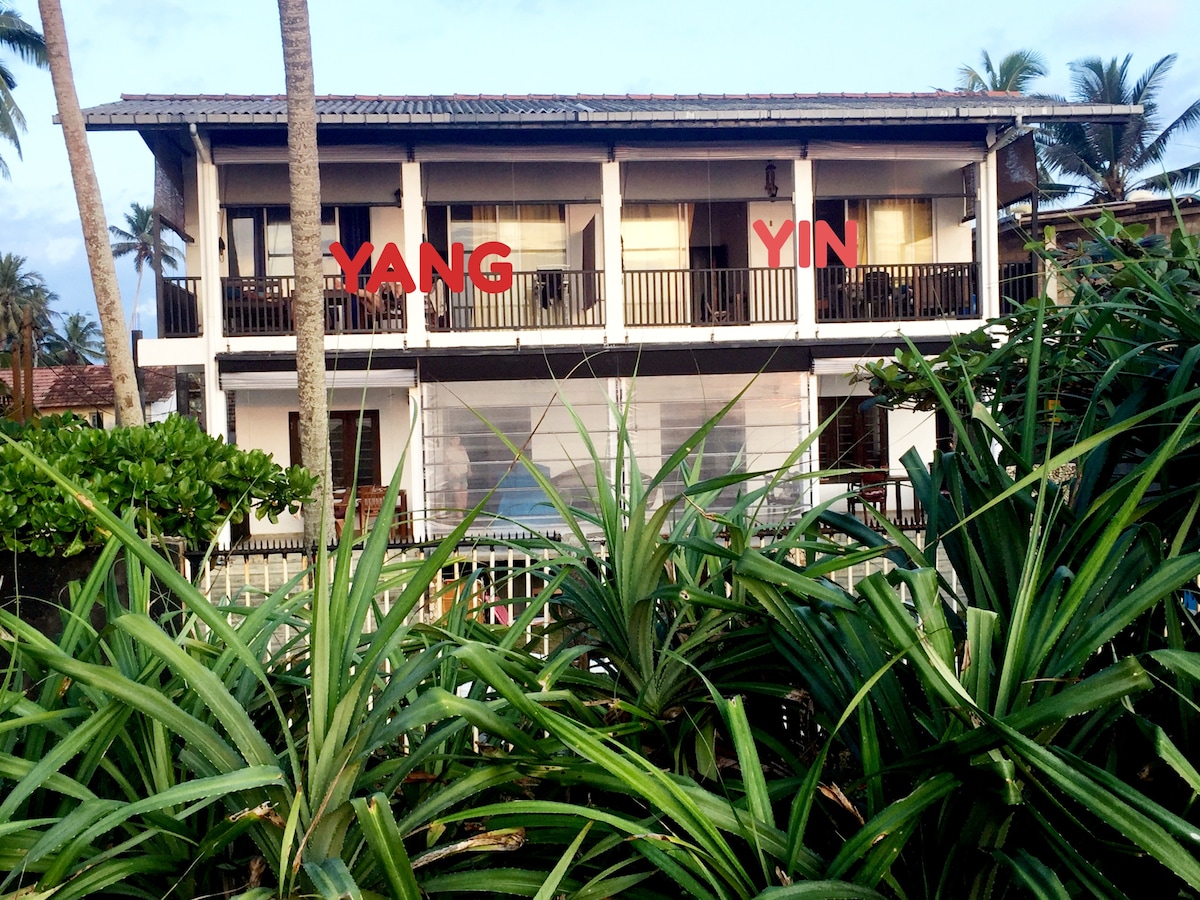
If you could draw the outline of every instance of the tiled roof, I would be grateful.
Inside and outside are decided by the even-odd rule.
[[[318,120],[323,124],[430,124],[453,125],[506,124],[616,124],[627,122],[686,124],[763,122],[793,124],[887,120],[998,121],[1020,116],[1027,120],[1129,116],[1142,108],[1059,103],[1006,92],[936,92],[927,93],[620,95],[594,94],[562,95],[325,96],[317,97]],[[286,121],[285,95],[150,95],[122,95],[122,100],[87,109],[86,120],[91,127],[125,128],[156,124],[278,124]]]
[[[109,368],[105,365],[77,366],[37,367],[33,369],[33,399],[35,408],[41,410],[112,408],[114,404],[113,385]],[[175,389],[175,369],[171,367],[143,367],[147,402],[155,402],[169,398]],[[0,370],[0,378],[11,391],[12,377],[11,370]]]

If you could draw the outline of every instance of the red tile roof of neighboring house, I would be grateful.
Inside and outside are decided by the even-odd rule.
[[[68,409],[111,409],[114,404],[113,384],[109,368],[105,365],[85,366],[38,367],[33,369],[33,400],[35,408],[44,411]],[[143,367],[147,403],[168,399],[175,390],[175,367]],[[0,370],[0,378],[11,392],[12,370]]]

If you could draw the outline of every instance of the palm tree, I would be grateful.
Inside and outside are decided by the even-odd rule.
[[[309,547],[327,544],[333,537],[332,515],[321,515],[333,509],[328,431],[329,426],[325,371],[325,345],[320,203],[315,94],[307,0],[278,0],[287,94],[287,121],[292,243],[296,287],[292,299],[295,324],[301,462],[319,481],[313,499],[303,507],[305,542]]]
[[[115,413],[119,424],[130,426],[145,424],[137,385],[130,344],[126,338],[125,323],[113,256],[108,240],[103,204],[87,141],[84,121],[73,82],[64,21],[59,0],[39,0],[39,10],[42,21],[50,70],[72,174],[97,305],[98,316],[103,330],[113,384]]]
[[[21,60],[43,68],[47,66],[46,50],[43,38],[37,31],[24,21],[15,9],[4,4],[0,9],[0,45],[12,51]],[[18,84],[4,59],[0,57],[0,136],[14,145],[20,157],[19,133],[25,132],[25,120],[11,93]],[[0,157],[0,175],[9,178],[9,169]]]
[[[178,267],[177,250],[164,242],[161,225],[156,229],[156,215],[153,208],[133,202],[130,212],[125,213],[126,230],[116,226],[109,226],[109,233],[118,240],[110,245],[114,258],[119,259],[129,255],[133,256],[135,270],[138,276],[130,328],[136,328],[142,280],[146,265],[155,266],[156,253],[163,267],[174,269]]]
[[[1160,131],[1158,127],[1158,95],[1177,55],[1172,54],[1159,59],[1131,85],[1130,80],[1131,53],[1121,62],[1115,57],[1107,63],[1095,56],[1070,63],[1073,79],[1072,101],[1095,104],[1140,104],[1145,108],[1142,115],[1123,122],[1101,124],[1061,123],[1047,126],[1041,133],[1045,161],[1054,172],[1083,182],[1077,189],[1091,192],[1090,202],[1123,201],[1133,190],[1188,190],[1200,184],[1200,162],[1167,172],[1158,171],[1142,176],[1145,171],[1160,168],[1170,139],[1200,122],[1200,99],[1193,101],[1177,118]]]
[[[959,71],[958,89],[969,91],[1005,91],[1019,93],[1027,93],[1030,82],[1047,74],[1047,66],[1044,56],[1032,50],[1018,50],[1003,56],[997,68],[986,50],[981,55],[982,72],[968,65],[963,65]]]
[[[11,351],[14,341],[19,338],[25,309],[31,308],[36,339],[50,331],[50,303],[57,299],[56,295],[47,289],[43,276],[39,273],[25,268],[27,258],[10,253],[0,255],[0,341],[6,351]]]
[[[105,356],[105,346],[101,329],[95,319],[83,313],[72,313],[62,318],[62,329],[53,329],[47,337],[44,356],[48,364],[72,366],[89,365],[102,361]]]

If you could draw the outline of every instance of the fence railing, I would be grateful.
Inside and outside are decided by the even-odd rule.
[[[511,287],[500,293],[489,293],[478,289],[470,280],[466,281],[463,291],[446,291],[443,286],[428,295],[425,306],[426,326],[431,331],[468,331],[600,327],[604,325],[603,273],[598,271],[544,269],[513,272]]]
[[[1001,297],[1001,314],[1012,313],[1017,305],[1026,305],[1040,293],[1040,266],[1032,261],[1020,261],[1018,262],[1002,262],[999,266],[999,289]]]
[[[295,289],[295,276],[273,276],[269,277],[227,277],[222,279],[223,335],[228,336],[269,336],[294,334],[295,328],[292,297]],[[396,333],[405,331],[405,297],[392,284],[384,284],[378,292],[368,291],[365,286],[353,291],[343,289],[341,275],[327,275],[324,280],[325,330],[327,334],[356,333]]]
[[[680,325],[685,326],[737,325],[796,321],[795,272],[792,268],[780,268],[637,270],[624,272],[626,324],[630,326]]]
[[[196,337],[202,334],[199,306],[200,277],[175,277],[160,278],[158,304],[158,335],[163,338]]]
[[[497,626],[513,623],[533,603],[543,607],[529,627],[530,634],[543,632],[553,620],[552,598],[543,594],[550,577],[548,557],[503,544],[464,544],[434,576],[409,618],[429,623],[445,615],[454,600],[468,599],[480,620]],[[210,601],[268,594],[281,589],[308,569],[308,559],[300,552],[264,552],[217,555],[205,562],[191,561],[188,575]],[[881,557],[829,572],[826,577],[848,589],[872,572],[891,570],[895,564]],[[393,552],[388,563],[425,560],[429,548],[415,546]],[[403,583],[376,596],[379,615],[386,615],[404,587]],[[957,580],[940,547],[935,562],[955,594],[958,590]],[[798,566],[805,563],[802,551],[792,548],[789,559]],[[306,577],[298,580],[292,592],[308,590],[311,586]],[[918,547],[923,546],[921,533],[911,536]],[[754,542],[761,546],[772,539],[765,535]],[[603,559],[604,550],[602,546],[595,552]]]
[[[840,322],[919,320],[941,318],[973,319],[979,316],[979,271],[977,263],[966,262],[886,265],[861,265],[853,268],[837,266],[815,269],[817,321]]]
[[[858,516],[871,527],[882,530],[875,516],[865,511],[864,504],[868,504],[895,526],[906,531],[919,531],[925,528],[927,520],[926,513],[915,492],[910,477],[885,475],[881,480],[870,480],[864,477],[856,477],[846,484],[850,493],[847,499],[847,510],[850,514]]]

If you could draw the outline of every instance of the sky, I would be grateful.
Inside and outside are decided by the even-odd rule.
[[[1033,89],[1068,95],[1071,59],[1133,55],[1132,71],[1139,74],[1169,52],[1179,56],[1161,97],[1162,123],[1169,122],[1200,94],[1200,3],[1190,0],[1070,0],[976,4],[871,0],[757,2],[714,0],[309,0],[317,94],[747,93],[920,91],[954,87],[961,64],[977,64],[982,49],[997,59],[1014,49],[1033,48],[1046,56],[1051,73]],[[284,93],[277,4],[266,0],[62,0],[77,93],[84,108],[117,100],[121,94],[213,94]],[[0,253],[19,253],[59,296],[58,310],[96,312],[63,138],[52,118],[56,109],[49,73],[23,64],[2,49],[19,83],[14,94],[28,122],[20,159],[12,145],[0,144],[12,180],[0,182]],[[109,223],[122,225],[131,203],[153,201],[153,161],[137,133],[92,133],[90,143]],[[1200,128],[1180,136],[1167,163],[1175,167],[1200,160]],[[130,260],[117,261],[126,316],[132,314],[137,278]],[[150,334],[154,329],[151,278],[141,288],[139,324]],[[41,29],[36,0],[5,0],[28,22]]]

